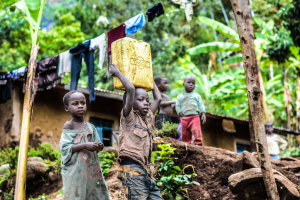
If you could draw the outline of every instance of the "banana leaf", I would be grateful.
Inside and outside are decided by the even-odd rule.
[[[243,61],[243,58],[241,54],[237,54],[239,55],[236,55],[232,57],[230,57],[222,62],[223,65],[227,65],[235,63],[239,63]]]
[[[18,9],[19,9],[25,13],[26,17],[25,17],[28,21],[30,25],[32,39],[32,43],[33,45],[36,44],[39,27],[41,22],[42,16],[43,11],[46,0],[21,0],[14,4]]]
[[[202,53],[209,53],[213,51],[241,51],[240,44],[233,43],[227,42],[209,42],[211,43],[207,43],[196,46],[189,49],[188,48],[188,53],[191,55],[198,55]]]
[[[234,30],[227,26],[217,21],[203,16],[199,16],[198,19],[199,21],[207,26],[212,28],[216,30],[222,34],[228,37],[233,39],[234,41],[239,43],[240,42],[238,33]]]

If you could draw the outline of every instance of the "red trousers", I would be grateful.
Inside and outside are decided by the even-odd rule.
[[[202,134],[201,130],[200,119],[199,115],[190,115],[192,116],[181,117],[181,133],[182,141],[191,144],[192,140],[192,135],[194,135],[195,141],[194,139],[194,144],[200,146],[202,146]]]

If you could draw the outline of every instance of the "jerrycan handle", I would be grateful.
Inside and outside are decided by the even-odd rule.
[[[133,42],[138,43],[142,43],[144,41],[138,40],[140,41],[136,40],[133,40]]]

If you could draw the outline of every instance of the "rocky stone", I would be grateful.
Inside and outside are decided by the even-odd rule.
[[[33,157],[27,161],[27,180],[34,180],[37,176],[46,175],[46,173],[48,165],[44,163],[40,162],[42,161],[41,158],[37,157]]]
[[[53,183],[56,179],[57,180],[58,177],[57,174],[53,173],[54,172],[49,172],[49,178]]]
[[[30,161],[40,161],[40,162],[44,160],[40,157],[28,157],[27,161],[29,162]]]
[[[260,166],[260,165],[257,159],[253,156],[252,155],[252,154],[247,151],[244,151],[243,154],[243,162],[246,167],[247,165],[247,168],[259,168]]]
[[[1,166],[0,169],[0,175],[3,175],[7,173],[8,171],[9,173],[9,164],[5,164]]]
[[[206,200],[210,199],[210,194],[206,191],[202,191],[201,193],[202,199],[208,199]]]
[[[234,195],[235,195],[235,199],[256,200],[263,200],[267,199],[267,196],[265,188],[261,171],[261,168],[251,168],[232,175],[228,179],[229,183],[229,187]],[[273,169],[274,176],[276,181],[277,187],[279,194],[281,200],[300,199],[300,195],[297,189],[296,190],[296,185],[289,180],[283,175],[279,172]]]

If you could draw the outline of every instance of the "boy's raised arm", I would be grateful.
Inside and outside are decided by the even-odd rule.
[[[169,106],[173,104],[176,104],[176,101],[162,101],[160,104],[160,106],[164,107]]]
[[[135,92],[135,88],[131,82],[121,73],[119,69],[116,65],[112,64],[110,67],[110,72],[112,76],[117,76],[120,80],[124,86],[127,93],[126,98],[126,102],[123,109],[123,116],[126,117],[128,116],[133,107],[134,98]]]
[[[154,100],[150,106],[150,110],[151,110],[154,115],[156,111],[159,108],[161,100],[162,100],[161,94],[155,83],[154,82],[153,96]]]

